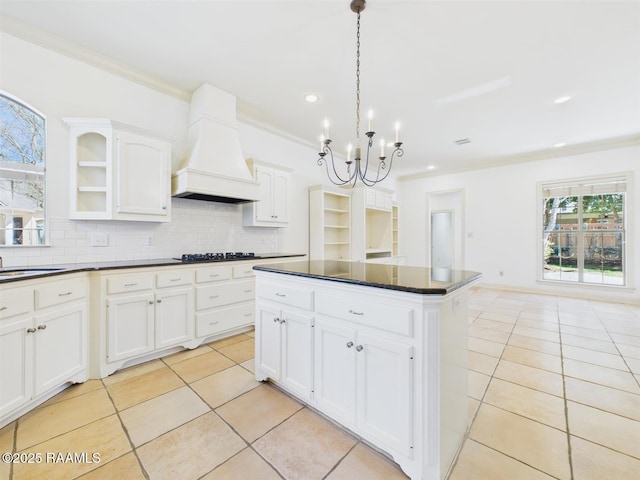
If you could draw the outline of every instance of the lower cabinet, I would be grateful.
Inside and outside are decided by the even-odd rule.
[[[282,309],[259,303],[255,329],[260,331],[260,335],[256,335],[256,365],[271,378],[306,399],[312,399],[312,387],[313,317],[307,313],[295,311],[291,309]]]
[[[46,394],[67,383],[81,382],[87,380],[87,280],[85,275],[48,284],[42,281],[23,282],[18,288],[3,288],[0,297],[0,426],[4,416],[18,415],[21,409],[38,402],[39,398],[46,398]]]

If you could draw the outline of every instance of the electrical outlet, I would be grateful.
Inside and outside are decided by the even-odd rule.
[[[153,236],[146,236],[145,239],[144,245],[146,246],[150,246],[154,245],[154,241]]]
[[[108,246],[108,233],[104,232],[93,232],[90,236],[90,244],[91,246],[100,247],[104,247]]]

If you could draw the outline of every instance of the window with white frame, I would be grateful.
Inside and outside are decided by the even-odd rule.
[[[627,175],[621,175],[604,178],[575,180],[542,184],[542,243],[542,279],[561,282],[623,286],[627,284],[626,253],[626,233]]]

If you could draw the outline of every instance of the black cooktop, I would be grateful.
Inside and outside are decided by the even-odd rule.
[[[183,254],[180,258],[176,258],[176,260],[180,260],[185,263],[204,262],[239,260],[243,260],[257,258],[253,252],[230,252],[222,253],[218,252],[216,253],[197,253]]]

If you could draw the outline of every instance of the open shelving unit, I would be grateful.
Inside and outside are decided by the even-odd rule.
[[[317,186],[309,188],[310,200],[310,260],[316,260],[320,259],[327,260],[351,260],[351,197],[349,193],[331,190],[322,186]]]

